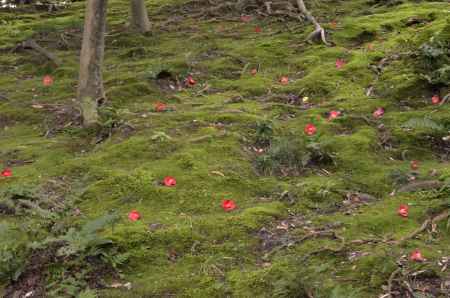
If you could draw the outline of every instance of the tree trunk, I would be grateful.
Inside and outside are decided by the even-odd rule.
[[[92,126],[98,123],[97,101],[105,98],[102,74],[102,69],[104,54],[104,50],[106,23],[106,16],[107,0],[88,0],[86,8],[85,17],[82,46],[80,57],[80,67],[78,93],[77,96],[81,106],[83,121],[83,126]]]
[[[149,20],[147,11],[144,0],[130,0],[131,2],[131,25],[134,29],[140,31],[138,32],[144,33],[149,32],[151,28],[151,25]]]

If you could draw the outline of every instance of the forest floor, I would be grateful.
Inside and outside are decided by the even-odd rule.
[[[0,296],[13,297],[389,297],[450,297],[450,235],[447,228],[449,203],[450,103],[444,101],[450,77],[450,30],[448,1],[305,1],[327,31],[332,46],[304,42],[313,26],[295,19],[295,11],[267,17],[265,7],[249,6],[242,12],[222,6],[212,10],[207,1],[161,0],[147,1],[153,28],[151,34],[139,35],[128,29],[128,1],[109,2],[104,75],[107,100],[101,107],[102,129],[94,131],[81,128],[75,100],[84,8],[84,2],[75,2],[51,12],[26,8],[0,11],[0,170],[10,168],[11,176],[0,178]],[[37,52],[16,46],[30,37],[61,60],[59,67]],[[227,211],[222,208],[222,200],[233,200],[237,208]],[[162,182],[167,175],[176,178],[176,185],[168,188]],[[137,221],[128,219],[133,209],[141,216]],[[54,81],[43,85],[46,74]],[[184,82],[190,74],[195,82]]]

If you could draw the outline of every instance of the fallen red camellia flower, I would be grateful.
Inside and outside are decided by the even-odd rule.
[[[330,26],[332,29],[336,29],[337,27],[337,22],[338,21],[334,20],[330,22]]]
[[[53,84],[53,80],[52,76],[48,75],[46,75],[43,77],[43,81],[42,81],[44,86],[51,86]]]
[[[305,134],[309,135],[310,136],[314,135],[315,133],[316,135],[317,130],[316,126],[312,124],[307,124],[304,129]]]
[[[289,82],[289,78],[286,76],[282,76],[279,81],[282,85],[287,85]]]
[[[176,183],[177,183],[175,178],[170,176],[166,176],[163,181],[165,186],[171,187],[176,185]]]
[[[373,117],[377,119],[381,118],[384,114],[385,113],[385,109],[381,107],[377,108],[373,113]]]
[[[413,251],[410,255],[410,260],[413,261],[417,262],[421,262],[425,261],[425,259],[422,255],[419,249],[417,249]]]
[[[12,175],[12,170],[9,168],[5,168],[1,173],[0,175],[3,177],[11,177]]]
[[[251,75],[255,76],[257,74],[258,70],[255,68],[250,71]]]
[[[140,213],[136,210],[132,210],[128,215],[128,218],[132,221],[136,221],[140,219],[141,217]]]
[[[157,112],[163,112],[167,110],[167,106],[166,104],[161,102],[156,102],[154,106],[154,110]]]
[[[406,218],[407,216],[408,218],[409,211],[409,207],[406,205],[403,204],[399,206],[398,211],[397,211],[399,215]]]
[[[434,95],[431,99],[432,104],[435,105],[440,104],[441,100],[439,96],[438,95]]]
[[[236,207],[236,205],[234,201],[232,200],[223,200],[222,203],[222,207],[226,212],[234,210]]]
[[[335,63],[337,69],[339,69],[345,66],[346,65],[346,61],[343,59],[337,59]]]
[[[255,33],[261,33],[262,32],[262,28],[258,26],[256,27],[255,28]]]
[[[248,15],[242,15],[240,18],[242,22],[246,22],[246,23],[251,21],[252,20],[252,16]]]
[[[185,80],[185,84],[189,86],[193,86],[196,85],[197,82],[196,81],[191,75],[188,75]]]
[[[411,160],[410,166],[412,170],[417,170],[419,167],[419,162],[417,160],[413,160],[412,162]]]
[[[328,117],[328,121],[330,121],[337,118],[341,115],[341,112],[339,111],[334,111],[334,110],[330,112]]]

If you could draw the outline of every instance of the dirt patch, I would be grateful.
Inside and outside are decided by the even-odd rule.
[[[20,275],[17,280],[12,282],[6,289],[4,298],[31,297],[35,298],[46,297],[46,291],[45,287],[46,283],[46,269],[48,265],[54,261],[58,247],[57,245],[44,249],[34,251],[29,259],[29,262],[24,270]]]

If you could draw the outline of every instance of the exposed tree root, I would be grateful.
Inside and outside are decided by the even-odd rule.
[[[331,45],[327,42],[326,37],[325,31],[321,26],[317,20],[315,18],[308,10],[305,5],[303,0],[297,0],[297,3],[300,10],[311,23],[315,26],[315,30],[308,36],[307,40],[309,41],[315,39],[321,39],[321,40],[325,45],[329,46]]]
[[[12,51],[13,52],[17,51],[19,48],[26,49],[32,49],[36,51],[44,56],[49,60],[53,62],[56,66],[60,66],[62,63],[60,59],[55,55],[42,47],[34,40],[33,39],[29,39],[25,41],[16,46]]]
[[[449,210],[445,210],[445,211],[432,218],[430,218],[424,221],[420,228],[414,231],[410,234],[402,238],[395,243],[398,245],[400,245],[411,239],[415,237],[426,230],[430,225],[432,226],[436,224],[436,223],[446,219],[450,216],[450,212]]]
[[[391,298],[393,297],[392,292],[393,282],[396,276],[401,272],[401,268],[398,268],[392,272],[389,278],[388,283],[388,292],[386,296],[387,297]]]
[[[431,180],[427,181],[419,181],[411,183],[408,184],[398,189],[397,193],[413,192],[421,190],[425,190],[438,189],[444,186],[444,183],[440,181],[436,180]]]

